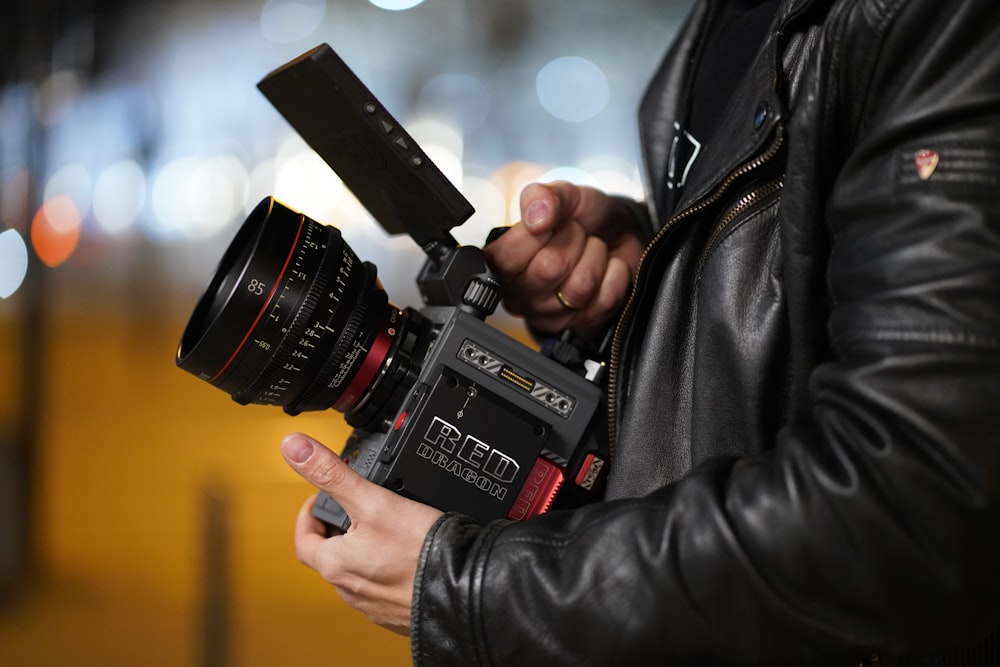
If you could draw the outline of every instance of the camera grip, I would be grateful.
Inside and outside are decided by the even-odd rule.
[[[317,497],[312,513],[317,518],[318,518],[326,524],[326,534],[329,537],[346,532],[350,526],[351,522],[350,518],[342,507],[325,492],[320,492]]]

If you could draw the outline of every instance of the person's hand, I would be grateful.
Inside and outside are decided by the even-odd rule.
[[[596,334],[616,316],[627,296],[644,247],[621,202],[595,189],[560,181],[547,184],[533,183],[522,190],[520,202],[522,221],[484,248],[486,260],[504,286],[504,306],[512,314],[523,316],[532,327],[543,333],[558,334],[567,328],[583,338]]]
[[[311,515],[315,495],[301,509],[295,526],[295,549],[299,560],[316,571],[335,588],[345,602],[377,624],[400,634],[409,634],[411,601],[418,558],[425,538],[431,526],[442,513],[437,509],[412,501],[361,477],[331,451],[310,437],[296,433],[287,436],[281,443],[281,452],[288,464],[307,481],[327,493],[346,511],[352,522],[347,533],[327,538],[324,524]]]

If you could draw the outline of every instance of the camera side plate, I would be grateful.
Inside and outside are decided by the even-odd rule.
[[[427,397],[415,415],[407,418],[405,446],[400,448],[387,474],[385,485],[405,495],[444,509],[458,509],[482,522],[506,516],[526,481],[546,441],[549,430],[534,417],[516,408],[469,377],[455,373],[453,369],[438,365],[439,373]]]

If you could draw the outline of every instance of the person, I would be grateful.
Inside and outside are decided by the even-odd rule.
[[[566,183],[532,184],[521,195],[522,222],[484,249],[503,285],[505,304],[542,335],[568,330],[594,339],[613,327],[606,395],[610,468],[603,501],[518,522],[487,523],[421,505],[361,479],[326,448],[302,433],[285,438],[281,451],[294,470],[339,501],[354,520],[350,532],[328,539],[305,505],[296,527],[297,554],[374,622],[410,635],[414,665],[964,665],[1000,665],[1000,199],[1000,4],[990,0],[710,0],[696,4],[644,96],[639,115],[648,194],[642,205]]]

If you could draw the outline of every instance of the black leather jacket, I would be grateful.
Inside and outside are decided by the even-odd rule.
[[[647,93],[640,116],[649,184],[649,245],[616,335],[609,392],[612,462],[606,502],[517,523],[478,524],[449,514],[432,528],[422,553],[414,595],[412,646],[415,665],[853,665],[873,653],[900,657],[900,664],[996,665],[1000,648],[991,630],[1000,623],[1000,4],[994,0],[783,0],[774,30],[725,112],[727,122],[689,174],[679,212],[668,219],[660,205],[672,129],[712,3],[700,2]],[[961,658],[913,658],[968,648]]]

